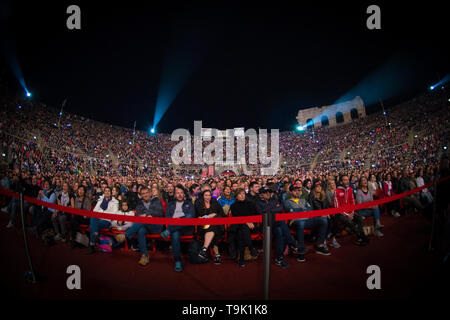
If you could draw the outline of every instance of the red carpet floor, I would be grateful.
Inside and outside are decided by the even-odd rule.
[[[171,253],[167,250],[150,255],[150,262],[145,268],[137,265],[139,254],[116,249],[112,254],[100,253],[85,255],[83,248],[70,249],[68,244],[59,243],[50,247],[44,247],[41,241],[29,237],[31,254],[35,269],[47,279],[39,284],[30,284],[24,280],[24,273],[28,268],[24,248],[24,241],[20,228],[6,229],[8,215],[0,212],[0,246],[2,285],[10,298],[45,299],[228,299],[263,299],[263,266],[262,255],[256,261],[248,263],[245,268],[240,268],[225,253],[223,265],[215,265],[211,262],[205,265],[191,265],[185,260],[183,273],[174,273]],[[311,250],[306,254],[306,263],[299,263],[292,257],[286,257],[291,267],[285,270],[272,264],[270,299],[402,299],[427,295],[423,288],[435,280],[432,271],[434,267],[431,255],[427,252],[430,224],[420,215],[397,218],[382,216],[384,238],[373,238],[368,247],[359,247],[353,244],[354,240],[349,236],[339,239],[342,248],[332,249],[332,256],[317,255]],[[381,268],[381,290],[368,290],[366,286],[366,268],[373,263]],[[66,286],[66,268],[70,265],[78,265],[81,269],[81,290],[68,290]]]

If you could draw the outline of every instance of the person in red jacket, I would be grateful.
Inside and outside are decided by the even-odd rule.
[[[344,211],[341,213],[334,215],[334,223],[338,226],[341,222],[345,227],[349,227],[353,233],[357,236],[356,244],[363,246],[369,244],[369,238],[364,234],[362,226],[362,217],[357,213],[352,210],[347,212]],[[336,208],[343,207],[347,205],[355,205],[355,201],[352,188],[348,185],[350,184],[349,178],[346,174],[340,177],[340,186],[336,189],[335,193],[334,204]]]

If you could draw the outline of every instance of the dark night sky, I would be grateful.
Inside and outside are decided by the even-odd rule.
[[[203,120],[203,126],[223,129],[236,127],[293,129],[298,108],[331,104],[379,69],[395,55],[398,61],[408,62],[401,67],[410,71],[401,75],[402,88],[392,96],[379,97],[393,103],[416,94],[449,72],[449,54],[443,49],[448,39],[447,15],[442,2],[431,2],[433,7],[418,6],[416,2],[406,2],[396,7],[378,2],[381,8],[382,30],[371,31],[366,28],[366,8],[371,2],[350,4],[346,1],[336,4],[317,3],[315,7],[298,4],[294,7],[288,3],[272,2],[273,7],[258,2],[237,6],[221,7],[194,5],[190,3],[168,6],[166,1],[152,1],[144,7],[131,6],[132,2],[62,1],[51,5],[41,1],[26,3],[19,0],[2,8],[2,34],[6,51],[16,55],[26,82],[35,99],[56,107],[67,97],[66,110],[113,124],[131,128],[136,118],[138,129],[146,129],[153,121],[155,106],[165,64],[173,56],[190,71],[172,104],[158,125],[158,131],[168,133],[179,127],[192,129],[194,120]],[[80,4],[82,29],[78,32],[66,29],[66,7],[71,4]],[[14,93],[22,93],[7,64],[1,63],[2,72],[12,79]],[[394,63],[383,73],[380,81],[398,71]],[[165,75],[169,86],[181,76],[173,72]]]

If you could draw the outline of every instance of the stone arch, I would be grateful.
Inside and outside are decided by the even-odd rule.
[[[344,116],[342,112],[337,112],[336,115],[336,123],[343,123],[344,121]]]

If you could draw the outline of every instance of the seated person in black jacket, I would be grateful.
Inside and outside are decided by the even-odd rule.
[[[244,258],[245,247],[249,248],[252,257],[257,258],[257,252],[252,245],[251,238],[251,232],[256,229],[255,223],[246,223],[244,224],[233,224],[227,229],[230,254],[233,259],[236,259],[236,242],[239,250],[239,258],[238,265],[241,267],[245,267]],[[235,202],[231,205],[230,210],[233,217],[237,217],[257,215],[257,210],[253,202],[247,199],[244,189],[239,188],[235,194]]]
[[[224,225],[204,225],[198,227],[198,234],[204,240],[203,247],[199,254],[200,258],[207,260],[208,256],[207,250],[212,243],[213,249],[215,255],[214,264],[221,264],[221,259],[218,247],[218,240],[222,238],[224,234]],[[205,218],[225,217],[222,207],[219,204],[217,200],[213,198],[210,190],[206,190],[200,194],[198,199],[195,203],[195,207],[196,217]]]
[[[271,186],[269,184],[268,188],[260,188],[259,193],[261,197],[256,203],[256,206],[259,214],[266,214],[270,213],[272,217],[272,227],[275,240],[275,248],[276,253],[275,264],[284,268],[288,268],[289,264],[284,259],[284,251],[287,245],[289,249],[295,253],[299,253],[296,246],[295,241],[290,233],[290,229],[285,221],[275,221],[275,214],[284,212],[284,208]]]

